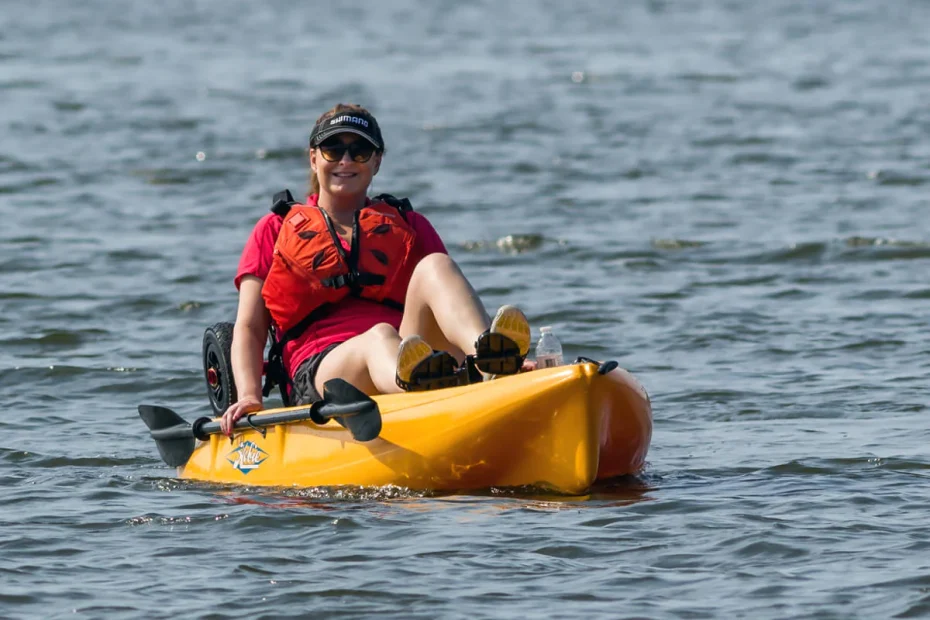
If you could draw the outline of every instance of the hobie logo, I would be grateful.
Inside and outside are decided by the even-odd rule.
[[[351,123],[360,125],[367,128],[369,125],[368,121],[364,119],[359,117],[349,116],[344,115],[335,118],[330,121],[330,125],[341,123]]]
[[[245,475],[256,469],[268,458],[268,454],[251,441],[245,441],[239,447],[232,451],[227,455],[227,459],[232,465],[236,469],[240,471]]]

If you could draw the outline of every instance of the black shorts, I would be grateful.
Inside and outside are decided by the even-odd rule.
[[[290,394],[291,406],[297,406],[307,405],[322,400],[322,396],[317,391],[314,385],[318,368],[324,357],[342,343],[337,343],[329,346],[323,350],[307,358],[297,369],[292,380],[292,386]]]

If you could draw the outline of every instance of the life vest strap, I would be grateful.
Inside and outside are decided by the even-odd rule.
[[[398,311],[403,312],[405,307],[403,303],[398,302],[387,298],[380,301],[381,304]]]
[[[273,197],[271,211],[274,213],[283,217],[287,215],[293,205],[298,203],[287,188],[274,194]],[[381,201],[398,210],[406,220],[406,214],[414,210],[409,198],[398,198],[390,194],[383,193],[373,197],[375,202]]]
[[[374,201],[381,201],[397,209],[406,220],[406,214],[413,211],[412,204],[408,198],[396,198],[395,196],[385,193],[374,196]]]
[[[332,288],[350,287],[354,290],[367,286],[375,286],[383,284],[386,278],[384,276],[370,273],[348,273],[326,279],[321,281],[323,285]]]
[[[290,342],[300,337],[312,323],[324,317],[331,310],[331,304],[326,303],[318,307],[291,328],[272,344],[268,353],[268,361],[265,380],[262,391],[264,396],[268,396],[275,385],[293,385],[283,363],[283,352],[286,345]]]
[[[273,197],[273,204],[271,208],[272,212],[284,218],[289,212],[292,206],[297,203],[289,190],[285,189],[285,190],[275,193]]]

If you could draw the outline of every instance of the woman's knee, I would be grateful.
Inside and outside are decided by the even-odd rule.
[[[379,368],[392,364],[396,358],[396,354],[400,341],[397,329],[387,323],[379,323],[357,336],[341,344],[324,357],[319,366],[314,383],[314,385],[321,395],[325,381],[337,377],[345,380],[367,393],[374,393],[374,382],[372,378]]]
[[[399,341],[400,337],[396,328],[392,325],[388,323],[378,323],[365,332],[367,338],[377,341],[382,341],[386,342],[395,341]]]
[[[456,263],[449,255],[441,253],[434,253],[425,257],[419,261],[414,269],[411,279],[411,285],[421,281],[434,281],[438,279],[445,279],[452,275],[460,274],[461,273]]]

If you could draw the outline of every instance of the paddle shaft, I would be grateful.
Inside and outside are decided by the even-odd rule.
[[[377,406],[371,401],[361,401],[347,404],[331,403],[323,405],[315,411],[310,407],[257,416],[253,414],[248,415],[238,420],[234,426],[234,430],[246,430],[311,419],[317,417],[325,419],[336,417],[345,417],[355,415]],[[186,424],[155,430],[150,430],[151,437],[157,441],[195,437],[201,438],[207,435],[221,433],[220,423],[205,417],[197,420],[191,425]]]

